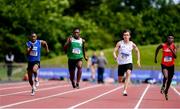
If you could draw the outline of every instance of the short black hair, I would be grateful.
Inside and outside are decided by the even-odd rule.
[[[126,29],[122,31],[122,35],[123,34],[127,32],[129,32],[131,35],[131,31],[128,29]]]
[[[76,27],[73,29],[73,33],[75,30],[79,30],[80,32],[80,28]]]
[[[174,37],[174,34],[173,33],[169,33],[167,36],[167,37],[172,36]]]

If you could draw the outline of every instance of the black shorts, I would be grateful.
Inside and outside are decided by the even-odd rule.
[[[68,65],[69,71],[74,70],[76,69],[74,68],[76,68],[79,61],[82,61],[82,58],[78,59],[68,59]]]
[[[35,64],[37,64],[40,69],[40,61],[31,61],[33,62],[28,62],[28,65],[27,70],[32,70]]]
[[[118,76],[124,76],[124,74],[127,70],[131,70],[132,72],[133,67],[132,63],[127,63],[129,64],[118,65]]]
[[[163,73],[163,69],[167,69],[169,74],[174,74],[174,65],[172,66],[166,66],[162,64],[161,63],[161,68]]]

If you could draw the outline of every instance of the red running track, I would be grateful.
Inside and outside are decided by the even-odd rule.
[[[8,83],[0,84],[0,109],[3,108],[67,108],[71,109],[76,108],[172,108],[180,108],[180,86],[171,87],[169,91],[169,99],[167,102],[164,97],[160,92],[160,86],[156,85],[144,84],[133,84],[129,85],[128,92],[128,96],[122,96],[121,92],[123,89],[122,85],[112,84],[105,84],[101,85],[88,82],[81,82],[80,89],[73,89],[70,83],[66,81],[41,81],[35,96],[30,96],[31,87],[29,86],[28,82],[16,83]]]

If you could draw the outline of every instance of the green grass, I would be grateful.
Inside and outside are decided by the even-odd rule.
[[[158,45],[148,45],[144,46],[138,46],[138,47],[140,50],[141,58],[141,62],[142,68],[145,67],[143,68],[148,68],[149,65],[151,69],[154,68],[158,67],[158,68],[160,67],[161,57],[161,52],[160,50],[157,59],[158,57],[158,62],[156,65],[154,62],[154,58],[155,50],[157,46]],[[58,56],[52,59],[45,60],[41,61],[42,66],[47,67],[67,67],[67,56],[65,55],[61,55],[63,56]],[[103,50],[106,57],[108,61],[108,66],[106,67],[116,67],[117,65],[118,64],[114,61],[113,54],[113,48],[109,49],[107,49]],[[177,55],[178,58],[176,60],[176,66],[179,67],[180,67],[180,50],[178,50]],[[136,63],[136,59],[137,61],[135,52],[134,50],[133,55],[133,60],[135,68],[137,66]],[[91,56],[93,52],[94,51],[89,51],[87,52],[88,56]],[[86,67],[86,61],[84,61],[84,67]],[[100,51],[96,51],[97,53],[98,56]]]
[[[23,77],[26,72],[26,71],[23,67],[22,70],[19,72],[13,73],[12,76],[11,80],[13,81],[17,81],[22,80]],[[0,80],[3,81],[7,81],[8,80],[7,73],[7,69],[3,67],[0,67]],[[12,69],[14,70],[18,69],[16,68]]]

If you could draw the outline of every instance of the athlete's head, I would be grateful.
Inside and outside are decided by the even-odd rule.
[[[33,32],[30,36],[30,40],[33,42],[35,42],[37,38],[37,35],[34,33]]]
[[[122,32],[123,38],[125,41],[129,41],[131,36],[130,33],[131,35],[131,31],[127,29]]]
[[[174,36],[171,34],[167,36],[167,43],[170,44],[174,42]]]
[[[80,37],[80,29],[78,28],[74,28],[73,31],[73,37],[77,39]]]

